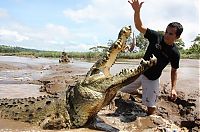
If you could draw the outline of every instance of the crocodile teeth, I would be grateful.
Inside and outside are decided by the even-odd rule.
[[[129,73],[128,72],[128,69],[124,69],[123,72],[125,74]]]

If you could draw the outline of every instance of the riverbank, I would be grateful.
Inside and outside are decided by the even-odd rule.
[[[170,124],[163,121],[168,121],[178,127],[174,127],[177,129],[181,127],[190,127],[186,124],[198,124],[199,118],[199,88],[200,84],[199,79],[200,76],[199,71],[199,60],[192,60],[189,59],[185,60],[181,60],[180,67],[178,71],[177,89],[179,96],[177,102],[171,102],[168,98],[170,86],[170,66],[166,67],[161,77],[161,97],[159,100],[157,108],[157,117],[153,117],[145,116],[144,106],[141,103],[141,99],[138,95],[134,96],[134,100],[121,100],[122,104],[118,99],[118,105],[114,110],[110,110],[106,108],[99,112],[99,116],[105,120],[105,122],[120,129],[122,131],[131,131],[152,130],[158,128],[159,125],[165,127],[163,123]],[[37,58],[15,57],[4,57],[0,56],[0,98],[13,98],[22,97],[37,96],[64,90],[67,85],[73,85],[78,81],[82,79],[93,63],[90,63],[77,60],[73,60],[67,64],[59,64],[58,60],[52,59]],[[21,128],[17,127],[20,123],[15,121],[11,121],[2,119],[0,121],[0,131],[8,129],[8,130],[13,131],[28,129],[29,130],[42,130],[39,128],[31,125],[27,126],[23,122]],[[112,67],[111,72],[113,74],[117,73],[123,68],[130,68],[138,66],[140,59],[137,60],[133,60],[126,62],[119,62]],[[81,131],[89,131],[91,129],[81,129]],[[196,125],[191,128],[199,129]],[[39,92],[42,90],[49,92]],[[139,111],[140,115],[136,112]],[[80,131],[78,128],[77,131]]]

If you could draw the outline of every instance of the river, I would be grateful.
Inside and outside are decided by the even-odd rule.
[[[50,75],[52,72],[49,70],[52,65],[58,66],[63,64],[59,64],[57,59],[39,58],[20,57],[12,56],[0,56],[0,98],[17,98],[21,97],[21,98],[33,96],[39,96],[45,94],[40,92],[39,91],[40,85],[36,84],[30,84],[29,82],[33,80],[37,80],[46,76]],[[193,95],[198,97],[198,103],[200,98],[199,94],[200,90],[200,60],[194,59],[181,59],[180,63],[180,67],[178,70],[177,91],[183,91],[186,95]],[[38,130],[38,128],[28,124],[20,123],[13,121],[8,120],[0,119],[0,131],[15,131]],[[63,65],[68,68],[83,69],[79,74],[85,74],[89,69],[92,66],[93,62],[89,62],[78,60],[73,59],[70,63]],[[124,68],[131,68],[135,67],[139,64],[140,60],[136,59],[137,60],[129,60],[121,62],[117,62],[111,69],[111,74],[116,74]],[[160,80],[161,84],[165,84],[170,83],[170,64],[164,70],[161,76]]]
[[[1,94],[3,93],[2,88],[5,92],[6,91],[4,87],[11,85],[15,86],[17,84],[21,82],[19,81],[24,79],[28,80],[33,79],[38,79],[51,73],[50,72],[50,71],[44,69],[49,67],[49,65],[59,65],[57,59],[39,58],[20,57],[12,56],[0,56],[0,64],[0,68],[2,67],[1,65],[6,64],[12,65],[18,68],[13,70],[8,68],[0,69],[0,93],[0,97],[4,97]],[[194,92],[199,91],[200,81],[200,69],[199,71],[200,64],[200,60],[194,59],[181,59],[180,63],[180,67],[178,70],[177,90],[179,90],[187,92]],[[140,60],[136,59],[137,60],[130,60],[122,62],[117,62],[116,64],[112,66],[111,70],[111,74],[115,74],[124,68],[131,68],[135,67],[139,64]],[[73,60],[72,62],[67,64],[69,68],[70,67],[77,67],[86,69],[85,72],[92,66],[93,62],[89,62],[77,60]],[[160,80],[162,84],[163,83],[170,82],[170,65],[168,65],[164,70]],[[41,72],[40,67],[38,67],[42,65],[42,75]]]

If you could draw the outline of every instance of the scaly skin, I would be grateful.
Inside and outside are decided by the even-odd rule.
[[[96,68],[91,68],[87,75],[86,79],[84,79],[80,82],[79,82],[74,86],[69,87],[66,92],[59,93],[56,95],[47,96],[35,98],[32,97],[23,99],[0,99],[0,117],[7,119],[12,119],[39,125],[44,129],[57,129],[68,128],[81,127],[85,125],[88,121],[95,117],[100,110],[104,107],[109,104],[116,94],[119,89],[129,84],[135,80],[146,70],[156,64],[157,60],[154,56],[148,61],[142,60],[140,64],[137,68],[131,70],[125,69],[120,72],[114,76],[108,75],[107,77],[107,73],[103,75],[91,72]],[[97,70],[100,70],[101,64],[103,69],[108,67],[108,71],[114,62],[116,58],[116,52],[119,53],[124,49],[126,40],[129,35],[121,35],[128,32],[123,32],[125,28],[122,28],[122,31],[119,35],[123,41],[121,41],[120,46],[115,42],[113,46],[116,44],[118,48],[110,48],[110,54],[108,58],[106,63],[95,63],[99,65]]]
[[[111,67],[114,63],[118,54],[119,53],[123,51],[129,47],[126,44],[127,39],[130,37],[132,30],[131,31],[131,26],[126,26],[122,28],[119,33],[118,36],[117,40],[112,44],[107,53],[94,64],[87,73],[86,78],[86,79],[90,76],[95,74],[99,74],[100,72],[104,72],[102,73],[106,76],[109,76],[110,74],[110,69]]]
[[[66,98],[65,93],[61,93],[57,95],[41,96],[36,98],[32,97],[26,98],[4,99],[0,99],[0,117],[5,119],[9,119],[18,120],[24,122],[26,122],[39,125],[44,129],[60,129],[66,127],[70,127],[70,119],[67,111],[66,110]]]
[[[96,115],[100,110],[111,102],[111,101],[115,96],[118,90],[124,86],[125,86],[136,80],[144,71],[156,64],[157,60],[154,55],[149,61],[142,60],[140,64],[137,68],[129,70],[130,69],[123,69],[120,73],[115,75],[116,76],[109,76],[107,77],[103,75],[93,75],[96,77],[92,77],[92,79],[88,79],[87,81],[83,81],[79,83],[76,84],[73,88],[69,90],[68,95],[67,103],[68,105],[68,111],[73,124],[78,127],[83,126],[88,120]]]
[[[59,60],[59,63],[67,63],[71,61],[69,59],[66,52],[62,52],[62,54]]]
[[[71,128],[84,126],[87,122],[87,121],[96,116],[99,111],[105,106],[109,104],[110,102],[115,96],[118,90],[124,86],[128,85],[133,81],[137,79],[139,75],[140,75],[147,69],[156,64],[157,59],[154,57],[147,61],[142,60],[140,64],[137,68],[130,70],[124,69],[119,73],[114,76],[110,76],[108,77],[96,74],[90,77],[93,78],[86,81],[85,80],[78,82],[75,86],[71,87],[64,93],[59,93],[58,95],[54,95],[35,98],[32,97],[24,99],[0,99],[0,114],[1,118],[18,120],[20,121],[27,122],[40,125],[44,129],[52,129]],[[96,77],[98,79],[93,79]]]

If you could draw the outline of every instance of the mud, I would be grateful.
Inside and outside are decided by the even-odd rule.
[[[107,123],[123,131],[141,131],[145,130],[150,131],[172,130],[191,131],[199,131],[200,118],[199,103],[200,81],[199,66],[200,60],[193,60],[188,59],[184,60],[181,60],[180,67],[178,71],[177,89],[178,93],[178,99],[174,102],[169,99],[170,89],[170,65],[165,68],[160,80],[161,84],[161,94],[157,106],[156,116],[146,116],[145,108],[141,103],[141,94],[133,95],[129,99],[115,98],[116,106],[111,110],[107,107],[101,110],[98,115]],[[53,93],[64,90],[69,85],[75,84],[78,80],[82,79],[92,64],[87,62],[76,60],[71,60],[70,63],[64,64],[59,64],[58,60],[52,59],[17,57],[12,57],[0,56],[0,98],[12,98],[36,96]],[[37,126],[33,126],[29,124],[10,120],[0,119],[0,131],[43,131]],[[117,73],[123,68],[132,68],[138,65],[140,60],[131,60],[124,62],[119,62],[112,67],[111,72],[113,74]],[[86,128],[69,130],[71,131],[97,131]],[[169,126],[169,124],[175,124]]]

